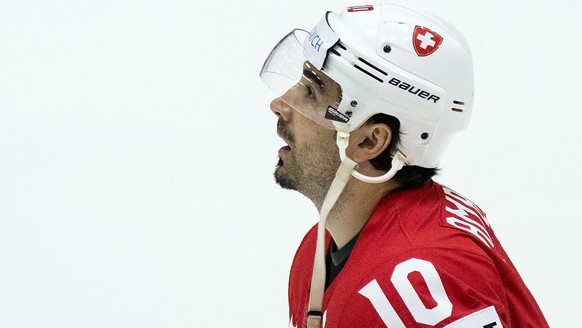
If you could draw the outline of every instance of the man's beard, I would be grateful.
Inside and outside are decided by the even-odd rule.
[[[329,149],[335,149],[335,140],[333,136],[329,136],[331,141],[328,146],[329,154],[322,153],[328,148],[322,146],[321,141],[317,140],[310,144],[308,143],[296,144],[294,135],[288,128],[287,124],[280,119],[277,125],[278,133],[288,141],[290,149],[283,158],[279,158],[274,174],[275,181],[283,188],[298,191],[316,203],[321,202],[335,176],[335,172],[339,164],[339,159],[336,152]]]
[[[312,172],[306,172],[299,167],[297,162],[293,161],[285,163],[279,158],[274,174],[275,180],[282,188],[299,192],[311,200],[316,206],[320,207],[335,176],[333,167],[328,168],[325,172],[319,170]],[[313,165],[309,167],[314,167]]]
[[[298,184],[297,177],[292,177],[292,172],[282,172],[291,168],[287,167],[282,167],[285,165],[280,157],[274,173],[275,182],[283,188],[293,190],[298,190]],[[289,129],[287,123],[280,118],[277,122],[277,133],[287,140],[288,140],[289,146],[294,148],[295,138],[293,134]]]
[[[280,185],[282,188],[292,190],[297,190],[297,180],[289,176],[289,174],[284,174],[282,171],[284,170],[283,166],[283,162],[281,158],[279,158],[279,160],[277,164],[275,169],[274,176],[276,183]]]

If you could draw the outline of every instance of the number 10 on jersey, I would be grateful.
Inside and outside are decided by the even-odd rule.
[[[428,325],[435,325],[439,322],[451,316],[453,307],[446,293],[442,282],[434,265],[430,262],[420,259],[412,258],[397,265],[392,275],[390,280],[412,315],[417,322]],[[374,279],[358,292],[368,299],[384,323],[389,328],[407,328],[401,319],[375,279]],[[408,277],[413,273],[418,273],[423,279],[436,306],[429,308],[424,304]]]

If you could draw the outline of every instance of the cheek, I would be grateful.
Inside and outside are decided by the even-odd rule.
[[[326,133],[317,132],[312,130],[307,133],[297,137],[296,148],[297,152],[301,154],[302,157],[306,157],[315,160],[322,160],[329,157],[338,152],[334,137]]]
[[[339,153],[335,140],[335,133],[329,131],[325,131],[314,136],[314,143],[312,143],[315,152],[317,152],[318,159],[327,163],[333,163],[337,160],[338,164],[340,160]]]
[[[301,114],[296,115],[296,120],[294,125],[297,129],[294,131],[297,146],[302,145],[306,152],[313,157],[328,157],[330,153],[335,154],[339,159],[339,153],[337,149],[335,138],[336,134],[334,130],[327,129]]]
[[[317,138],[322,146],[323,147],[330,150],[330,151],[337,152],[336,135],[335,131],[327,130],[327,129],[320,132]]]

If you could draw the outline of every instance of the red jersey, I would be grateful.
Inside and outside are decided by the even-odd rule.
[[[324,314],[322,326],[327,328],[416,327],[460,328],[549,327],[543,314],[494,234],[483,212],[472,202],[444,186],[432,182],[420,188],[391,193],[382,200],[364,227],[343,269],[325,291],[322,310]],[[290,327],[305,328],[317,232],[315,226],[307,234],[298,249],[292,265],[289,284]],[[331,238],[328,233],[326,240],[328,252]]]

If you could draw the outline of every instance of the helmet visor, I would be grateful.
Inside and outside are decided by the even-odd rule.
[[[289,106],[325,128],[334,129],[332,121],[327,118],[328,113],[336,111],[341,101],[341,86],[310,62],[305,55],[306,51],[305,44],[310,45],[309,33],[303,30],[295,29],[282,39],[271,52],[264,64],[260,74],[261,78],[268,87]]]

